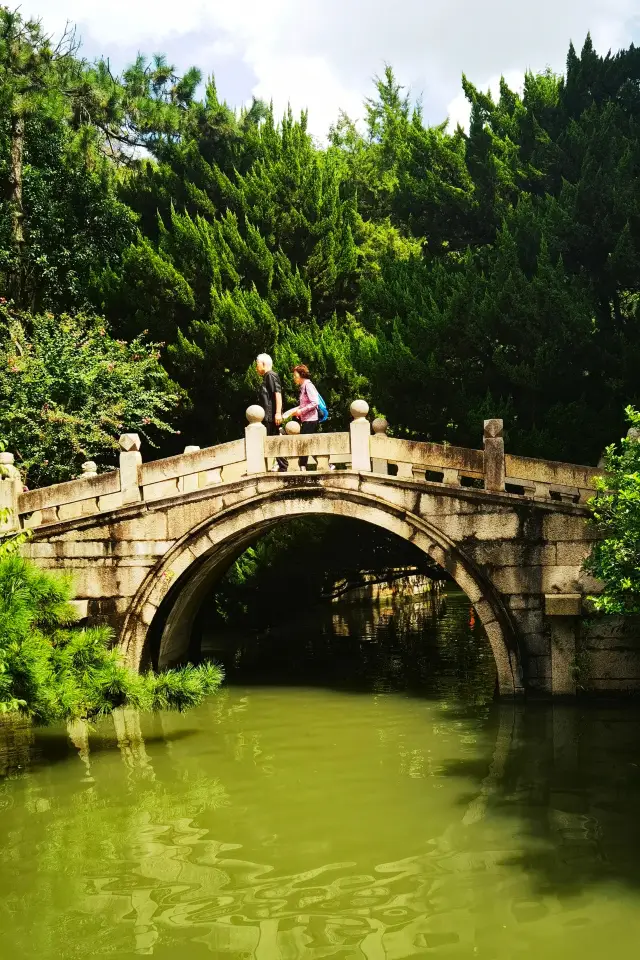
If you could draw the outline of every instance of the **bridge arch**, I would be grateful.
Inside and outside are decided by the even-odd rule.
[[[285,519],[313,514],[343,516],[363,520],[405,539],[445,568],[474,605],[491,645],[501,695],[514,695],[522,690],[520,659],[510,616],[487,576],[465,553],[463,545],[456,544],[424,518],[375,494],[335,486],[309,487],[300,476],[300,483],[283,482],[283,486],[252,496],[247,488],[248,499],[242,499],[242,482],[236,502],[196,525],[177,541],[142,583],[131,603],[120,634],[120,646],[131,665],[149,665],[152,661],[152,637],[159,639],[158,663],[161,667],[182,661],[187,653],[193,623],[203,599],[236,558],[257,538]]]

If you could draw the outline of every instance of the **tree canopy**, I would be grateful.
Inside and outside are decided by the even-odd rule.
[[[580,52],[570,46],[565,75],[527,73],[521,93],[502,82],[496,98],[461,79],[472,110],[469,130],[430,125],[389,66],[366,102],[363,126],[341,114],[322,145],[309,134],[306,115],[278,117],[265,102],[236,110],[220,98],[213,75],[204,80],[196,66],[179,76],[163,56],[142,57],[117,76],[106,61],[86,63],[72,33],[56,41],[46,37],[39,26],[3,9],[0,20],[0,290],[27,330],[52,313],[52,328],[96,323],[112,341],[138,344],[148,335],[167,373],[166,398],[182,396],[171,421],[189,443],[206,445],[238,436],[255,388],[252,361],[259,351],[272,353],[291,393],[288,371],[295,362],[307,362],[332,412],[333,427],[346,422],[349,401],[360,394],[389,419],[395,434],[478,446],[484,416],[503,417],[510,452],[595,463],[612,436],[619,435],[626,404],[638,404],[640,260],[640,52],[634,47],[600,57],[588,36]],[[141,383],[129,394],[138,411],[167,425],[173,400],[144,413],[142,397],[149,388]],[[78,443],[88,455],[108,459],[107,444]],[[174,453],[182,442],[166,431],[162,451]],[[6,349],[0,359],[0,381],[7,378],[12,356]],[[82,402],[67,411],[81,419],[94,415]],[[111,417],[112,441],[122,419]],[[20,444],[37,452],[37,438]],[[42,426],[34,415],[34,437]]]

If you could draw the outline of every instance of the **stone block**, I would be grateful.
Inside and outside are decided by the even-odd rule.
[[[549,657],[551,653],[549,637],[540,632],[523,633],[520,638],[521,644],[524,654],[528,657]]]
[[[72,576],[75,592],[77,599],[96,598],[129,598],[133,597],[149,572],[146,567],[99,567],[94,563],[89,563],[80,568],[74,568]]]
[[[504,513],[479,512],[477,509],[474,513],[442,516],[432,514],[430,519],[433,524],[439,527],[448,538],[456,542],[460,542],[466,538],[475,538],[479,540],[506,540],[517,537],[519,530],[519,519],[514,513],[502,512]]]
[[[61,522],[69,520],[78,519],[83,516],[83,501],[77,501],[65,504],[61,504],[58,508],[58,520]]]
[[[490,580],[498,591],[504,594],[540,594],[542,590],[543,566],[537,566],[525,567],[508,566],[494,568],[489,575]]]
[[[508,540],[506,541],[492,541],[485,543],[470,544],[464,548],[473,558],[475,562],[485,566],[538,566],[556,563],[556,548],[554,544],[532,544]]]
[[[464,516],[477,514],[480,505],[483,515],[488,516],[492,515],[501,516],[512,512],[512,507],[482,502],[472,498],[463,499],[449,491],[444,491],[442,487],[435,485],[427,491],[421,488],[419,507],[420,516],[430,517],[435,516]]]
[[[542,583],[541,588],[543,593],[580,593],[584,594],[591,593],[600,588],[600,584],[591,576],[583,572],[581,566],[561,565],[542,567]]]
[[[525,594],[521,595],[516,594],[505,597],[506,602],[510,610],[514,611],[527,610],[542,610],[543,604],[543,597],[539,594],[529,595]]]
[[[202,472],[198,474],[198,485],[200,489],[217,484],[221,483],[221,468],[216,468]]]
[[[629,651],[606,650],[602,651],[589,651],[588,657],[589,661],[589,673],[592,680],[604,680],[633,681],[640,686],[640,651],[633,652]]]
[[[170,540],[178,539],[207,519],[217,514],[222,506],[222,500],[218,496],[201,500],[188,501],[166,510],[167,526],[167,534],[165,539]]]
[[[163,499],[171,498],[176,496],[180,493],[178,480],[174,478],[150,484],[146,484],[142,489],[145,502],[151,502]]]
[[[360,481],[359,490],[363,493],[374,496],[379,500],[393,505],[409,512],[416,513],[419,506],[420,494],[414,489],[410,487],[405,487],[401,485],[381,484],[372,479],[364,478]]]
[[[83,541],[74,541],[70,540],[61,545],[55,545],[64,548],[58,550],[58,555],[68,559],[83,558],[99,558],[106,557],[108,552],[109,543],[103,540]]]
[[[173,544],[173,541],[158,541],[145,539],[138,541],[120,541],[111,545],[109,552],[115,557],[120,558],[143,557],[151,557],[156,558],[164,555]]]
[[[588,677],[585,682],[585,687],[589,692],[596,693],[613,693],[628,694],[640,691],[640,677],[635,678],[621,679],[594,677]]]
[[[519,634],[542,634],[545,627],[545,621],[542,609],[522,609],[512,611],[512,620]]]
[[[545,594],[545,613],[547,616],[560,617],[575,617],[580,615],[582,607],[582,595],[578,593],[561,594]]]
[[[164,540],[170,539],[168,535],[167,512],[161,509],[146,509],[137,516],[132,518],[111,523],[109,527],[110,538],[117,542],[125,541]]]
[[[555,696],[571,696],[576,694],[576,682],[574,673],[576,630],[574,621],[555,616],[550,622],[551,634],[552,691]]]
[[[189,493],[198,490],[200,485],[199,480],[200,474],[193,473],[185,476],[179,479],[178,486],[180,493]]]
[[[557,543],[556,547],[557,553],[557,561],[559,565],[581,565],[590,554],[592,546],[592,541],[562,541]]]
[[[545,514],[543,520],[542,531],[543,539],[548,542],[559,541],[592,541],[598,539],[598,534],[596,528],[587,522],[587,518],[556,512]]]
[[[225,465],[222,469],[221,473],[222,483],[229,483],[237,481],[246,475],[246,461],[242,461],[236,463]]]
[[[21,548],[21,554],[26,558],[36,560],[44,558],[56,557],[56,547],[53,543],[39,542],[28,542]]]
[[[157,607],[150,603],[145,603],[142,610],[141,615],[142,622],[146,625],[150,626],[155,616],[157,611]]]
[[[122,494],[119,490],[117,493],[109,494],[98,498],[98,505],[100,513],[119,509],[122,505]]]
[[[75,614],[78,621],[87,620],[89,613],[88,611],[89,603],[88,599],[79,600],[70,600],[70,604]]]
[[[322,488],[336,490],[345,490],[356,491],[360,489],[361,478],[356,474],[344,471],[334,471],[320,477],[319,482]],[[380,483],[376,483],[373,479],[366,478],[361,481],[367,484],[370,492],[377,496],[381,496],[382,487]]]

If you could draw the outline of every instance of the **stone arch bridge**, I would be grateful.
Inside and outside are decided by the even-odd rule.
[[[9,508],[4,529],[29,528],[33,533],[23,552],[43,568],[72,572],[79,614],[88,624],[107,623],[115,629],[118,644],[132,665],[179,663],[186,656],[192,624],[202,599],[238,555],[261,534],[288,518],[312,513],[357,517],[405,538],[444,567],[473,603],[493,650],[501,695],[516,695],[525,692],[562,695],[576,693],[576,678],[589,689],[612,690],[640,687],[638,655],[583,618],[584,598],[599,588],[581,569],[595,533],[587,524],[586,502],[592,493],[595,468],[505,455],[501,420],[485,421],[483,450],[389,438],[385,420],[369,422],[366,402],[356,400],[351,407],[353,419],[347,432],[267,437],[261,407],[250,407],[244,438],[205,449],[187,447],[184,454],[143,464],[137,435],[122,436],[119,469],[98,475],[94,464],[85,464],[80,479],[22,493],[11,455],[3,454],[5,479],[0,482],[0,504]],[[270,473],[269,466],[278,455],[289,458],[288,473]],[[302,472],[297,463],[301,455],[313,457],[315,467]]]

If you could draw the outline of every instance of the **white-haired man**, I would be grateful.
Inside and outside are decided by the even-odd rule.
[[[282,421],[282,390],[280,378],[274,369],[272,359],[267,353],[261,353],[256,359],[256,369],[262,380],[258,393],[258,401],[265,411],[264,425],[269,436],[277,435]],[[279,472],[286,472],[288,468],[288,461],[284,458],[277,458],[277,464]]]

